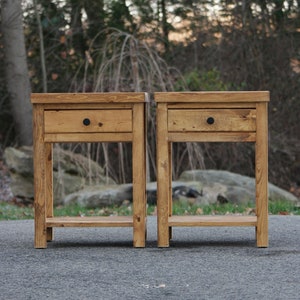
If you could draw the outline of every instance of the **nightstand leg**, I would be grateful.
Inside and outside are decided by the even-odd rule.
[[[168,177],[169,183],[168,181],[169,189],[168,199],[169,209],[169,217],[173,216],[172,215],[173,209],[172,189],[172,143],[168,143],[168,155],[169,173]],[[169,240],[173,239],[172,238],[172,227],[169,227]]]
[[[50,143],[45,143],[45,148],[46,168],[45,172],[46,178],[46,199],[45,197],[46,205],[46,217],[53,217],[53,161],[52,148],[52,144]],[[47,241],[52,241],[54,237],[53,234],[53,229],[54,228],[51,227],[47,228]]]
[[[256,231],[257,247],[268,247],[268,132],[267,109],[267,104],[263,103],[259,103],[257,106],[257,122],[256,145],[256,200],[256,204],[257,224]]]
[[[158,238],[158,247],[169,247],[169,239],[170,235],[168,223],[170,196],[170,175],[169,152],[169,146],[167,134],[167,106],[164,102],[163,104],[157,104],[157,211],[158,217],[157,215],[158,224],[157,222]]]
[[[39,105],[35,105],[33,112],[33,123],[34,145],[34,199],[35,221],[35,233],[34,244],[35,248],[47,248],[46,220],[46,205],[45,201],[46,189],[46,159],[45,155],[46,153],[44,141],[43,136],[43,126],[44,122],[43,117],[43,108]]]
[[[134,247],[145,247],[146,225],[146,166],[145,149],[146,145],[145,140],[145,113],[143,104],[134,104],[133,109],[133,131],[132,152],[133,184],[133,243]]]

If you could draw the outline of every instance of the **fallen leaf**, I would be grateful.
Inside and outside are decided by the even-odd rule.
[[[197,208],[196,213],[198,215],[203,215],[203,209],[201,208]]]

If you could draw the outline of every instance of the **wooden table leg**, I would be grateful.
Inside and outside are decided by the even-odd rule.
[[[168,145],[168,165],[169,169],[168,182],[169,187],[168,202],[169,208],[168,206],[169,213],[169,217],[173,216],[172,215],[173,209],[172,189],[172,143],[169,142]],[[173,227],[169,226],[169,240],[173,239],[172,238],[172,228]]]
[[[267,103],[257,103],[257,121],[256,144],[256,154],[255,158],[256,170],[256,211],[257,217],[256,238],[258,247],[268,247],[268,132],[267,109]]]
[[[133,109],[133,134],[132,147],[133,189],[133,247],[145,247],[146,223],[146,168],[145,149],[146,145],[145,140],[145,113],[143,104],[139,103],[140,104],[134,104]]]
[[[170,173],[169,154],[169,146],[167,134],[167,105],[164,103],[160,104],[160,102],[157,106],[157,215],[158,247],[169,247],[169,230],[168,221],[169,211],[170,191],[169,182]]]
[[[34,199],[35,221],[35,235],[34,244],[35,248],[47,248],[46,220],[46,205],[45,201],[46,189],[46,174],[45,176],[46,168],[46,155],[45,145],[43,139],[43,108],[39,105],[35,105],[33,112],[33,120],[34,124],[33,128],[34,140]]]
[[[53,211],[53,158],[52,149],[53,147],[51,143],[45,143],[45,148],[46,168],[45,172],[46,180],[46,195],[45,199],[46,203],[46,217],[52,217],[54,216]],[[47,232],[47,241],[52,241],[54,237],[53,234],[53,227],[48,227],[50,228],[46,228]]]

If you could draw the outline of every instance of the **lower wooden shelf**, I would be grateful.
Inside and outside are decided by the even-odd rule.
[[[56,217],[46,218],[46,227],[133,227],[133,216],[108,216],[106,217]]]
[[[243,216],[229,215],[221,216],[172,216],[168,218],[168,223],[169,227],[174,227],[178,226],[182,227],[205,226],[257,226],[257,216]]]

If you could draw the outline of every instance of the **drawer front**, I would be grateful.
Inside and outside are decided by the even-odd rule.
[[[127,109],[125,110],[51,110],[45,111],[44,115],[45,133],[87,133],[112,132],[132,132],[132,109]]]
[[[177,109],[168,109],[168,131],[174,132],[191,131],[248,131],[252,132],[256,131],[256,109]]]

